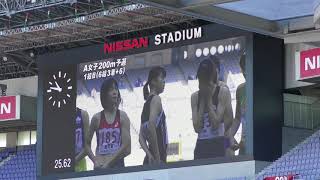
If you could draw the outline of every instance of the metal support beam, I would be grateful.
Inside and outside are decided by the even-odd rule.
[[[24,28],[11,29],[0,31],[0,35],[6,36],[24,33],[30,32],[41,31],[49,29],[61,27],[81,22],[85,22],[106,16],[106,17],[111,16],[109,17],[119,14],[123,13],[127,11],[132,11],[145,8],[147,6],[140,4],[132,4],[134,5],[130,5],[117,8],[100,12],[99,12],[85,16],[82,16],[70,19],[59,21],[48,23],[37,25],[31,26]]]
[[[201,6],[210,5],[214,5],[226,3],[239,1],[241,0],[180,0],[180,1],[184,6],[189,7]]]
[[[32,68],[31,67],[30,62],[28,62],[24,61],[27,59],[30,59],[26,57],[28,56],[24,56],[20,54],[12,53],[8,54],[8,52],[6,55],[7,57],[15,62],[24,68],[25,70],[34,74],[37,74],[37,70],[36,70]],[[24,60],[22,59],[26,59]]]
[[[47,46],[61,44],[71,42],[75,42],[93,39],[97,38],[101,38],[101,35],[92,33],[94,31],[100,30],[103,29],[108,29],[115,26],[122,24],[120,22],[119,24],[115,24],[110,26],[104,26],[89,30],[79,33],[73,33],[76,34],[80,34],[76,36],[64,37],[61,39],[49,39],[53,37],[48,37],[48,39],[35,43],[29,43],[18,45],[14,47],[9,47],[4,49],[3,51],[6,52],[11,52],[19,50],[30,49],[30,47],[40,47],[45,45]],[[175,23],[179,23],[184,22],[189,19],[186,17],[180,17],[177,19],[171,19],[171,21],[164,20],[158,21],[151,23],[146,23],[142,25],[125,29],[116,29],[112,31],[106,32],[105,36],[109,36],[119,34],[126,32],[127,33],[146,29],[160,26],[169,25]],[[124,21],[123,24],[127,24]]]
[[[281,25],[282,29],[283,29],[283,33],[286,34],[293,32],[302,31],[313,29],[315,28],[315,25],[313,21],[313,16],[305,16],[303,17],[302,17],[290,19],[278,21],[278,24]]]
[[[36,9],[41,8],[47,7],[54,6],[61,4],[69,3],[71,1],[67,0],[45,0],[37,1],[36,3],[32,3],[28,4],[27,0],[0,0],[0,15],[5,15],[10,17],[12,15],[21,12],[23,12]]]
[[[0,84],[1,94],[0,96],[6,96],[7,85],[5,84]]]
[[[320,41],[320,30],[314,30],[312,31],[307,31],[296,33],[287,34],[284,38],[284,42],[285,44],[296,43],[307,43]]]
[[[151,2],[163,5],[170,7],[172,7],[182,9],[187,9],[195,7],[210,5],[213,5],[225,3],[238,1],[240,0],[150,0],[150,2]]]
[[[320,21],[320,0],[314,0],[314,6],[315,4],[314,9],[314,15],[313,19],[314,23],[318,25],[319,27]]]

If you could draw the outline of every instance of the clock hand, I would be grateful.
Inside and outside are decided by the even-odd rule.
[[[62,90],[62,89],[55,80],[56,87],[57,89],[57,91],[61,92]]]
[[[61,89],[57,82],[55,80],[56,87],[60,89]]]
[[[61,88],[55,87],[50,87],[50,89],[55,90],[60,92],[61,90]]]

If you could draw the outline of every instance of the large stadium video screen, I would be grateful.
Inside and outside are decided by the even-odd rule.
[[[82,63],[77,66],[77,97],[76,101],[77,111],[75,121],[76,126],[75,133],[75,171],[81,171],[167,163],[188,160],[193,160],[242,155],[246,154],[245,131],[246,94],[245,87],[245,43],[244,38],[233,38],[219,41],[201,43],[120,57]]]
[[[242,36],[211,41],[205,39],[210,34],[210,29],[193,28],[193,31],[185,30],[142,38],[106,43],[102,46],[97,46],[61,52],[43,57],[39,63],[42,68],[40,74],[40,91],[42,107],[41,136],[40,154],[41,158],[40,174],[45,176],[56,173],[99,170],[99,172],[113,168],[121,168],[135,166],[145,166],[149,167],[184,161],[199,161],[214,162],[216,158],[250,155],[250,140],[248,135],[252,130],[248,129],[246,83],[246,37]],[[62,64],[54,63],[60,59]]]

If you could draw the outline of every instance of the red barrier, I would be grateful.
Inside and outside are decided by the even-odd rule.
[[[265,180],[294,180],[294,175],[287,175],[285,176],[279,176],[267,177],[263,179]]]

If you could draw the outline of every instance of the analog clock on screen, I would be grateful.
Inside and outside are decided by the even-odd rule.
[[[59,71],[50,77],[49,76],[48,85],[48,89],[46,90],[49,103],[51,103],[52,106],[57,108],[61,108],[63,105],[67,104],[70,100],[72,90],[71,79],[66,72]]]

